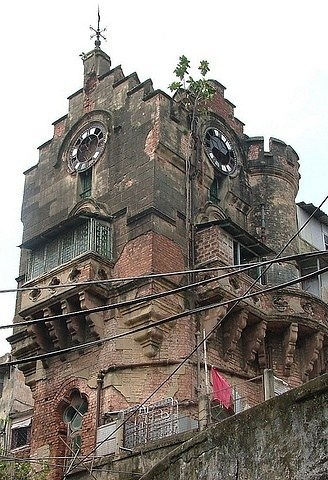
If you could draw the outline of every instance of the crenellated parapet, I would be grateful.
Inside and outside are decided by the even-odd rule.
[[[282,178],[289,183],[294,190],[296,196],[299,184],[299,158],[297,154],[291,146],[280,140],[272,137],[269,140],[269,151],[266,151],[264,147],[264,137],[250,137],[245,142],[245,146],[247,154],[247,163],[249,172],[251,176],[264,175],[268,175]]]

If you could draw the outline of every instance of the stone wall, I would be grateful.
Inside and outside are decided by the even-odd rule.
[[[142,480],[169,480],[174,479],[187,480],[279,480],[283,479],[294,480],[328,480],[328,375],[324,375],[295,390],[266,402],[256,407],[226,420],[197,435],[178,447],[146,474],[141,477]]]

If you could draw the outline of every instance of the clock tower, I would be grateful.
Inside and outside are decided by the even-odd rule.
[[[150,79],[140,81],[136,72],[126,75],[120,66],[112,68],[110,57],[100,49],[101,32],[98,25],[94,50],[82,55],[84,67],[83,87],[69,96],[68,113],[54,122],[53,137],[39,147],[39,162],[26,171],[22,211],[23,233],[14,332],[10,339],[13,358],[17,360],[33,393],[35,404],[31,445],[31,457],[60,459],[48,478],[55,480],[74,470],[75,457],[86,455],[118,455],[144,436],[135,433],[131,422],[121,434],[122,420],[142,408],[149,413],[155,405],[173,421],[169,435],[204,427],[203,398],[209,399],[207,365],[215,367],[234,385],[257,378],[268,368],[293,387],[322,372],[325,367],[325,325],[320,319],[327,318],[327,305],[296,288],[281,292],[262,294],[267,282],[258,261],[275,257],[276,249],[288,236],[285,228],[278,234],[276,223],[280,193],[286,197],[286,221],[294,234],[295,220],[293,214],[298,183],[298,157],[291,147],[273,140],[271,151],[266,155],[259,139],[246,137],[243,123],[234,116],[234,105],[224,97],[224,86],[213,80],[214,96],[208,105],[208,115],[200,120],[195,140],[190,149],[190,117],[182,103],[154,87]],[[270,286],[279,283],[281,274],[292,280],[299,269],[295,260],[280,266],[270,278]],[[253,295],[241,299],[232,310],[228,306],[250,290]],[[308,322],[309,310],[302,307],[310,302],[316,313]],[[276,188],[269,188],[266,178],[268,171]],[[251,393],[259,402],[262,397],[257,387]],[[253,267],[236,273],[246,263]],[[294,188],[285,192],[287,183]],[[200,270],[191,275],[190,268]],[[291,253],[298,253],[294,244]]]

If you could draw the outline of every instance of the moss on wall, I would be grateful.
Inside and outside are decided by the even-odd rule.
[[[328,480],[328,375],[326,374],[293,391],[271,400],[222,422],[197,435],[177,448],[140,479],[145,480],[171,480],[179,478],[181,480],[279,480],[283,479],[294,480]]]

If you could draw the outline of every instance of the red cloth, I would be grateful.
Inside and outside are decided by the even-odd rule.
[[[224,377],[219,374],[218,370],[212,367],[211,370],[211,380],[213,392],[213,400],[216,400],[222,403],[225,408],[229,409],[232,405],[232,390],[229,384]]]

